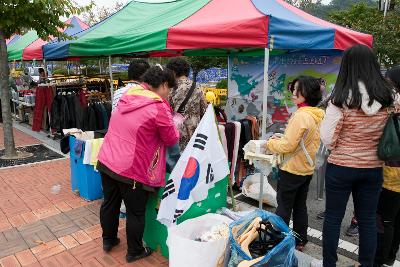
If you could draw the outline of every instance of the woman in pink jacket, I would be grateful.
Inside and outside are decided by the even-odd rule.
[[[143,247],[142,241],[145,223],[145,207],[150,192],[154,192],[157,187],[165,186],[166,152],[166,146],[172,146],[176,144],[179,138],[179,133],[173,121],[172,111],[167,101],[170,88],[174,87],[175,83],[172,73],[162,70],[158,67],[152,67],[143,75],[143,84],[130,87],[120,101],[111,119],[107,134],[98,157],[99,161],[97,168],[101,172],[104,200],[100,212],[100,219],[103,232],[103,250],[108,252],[121,241],[117,237],[121,202],[123,199],[126,206],[127,216],[126,231],[128,247],[126,258],[127,262],[132,262],[150,255],[152,250]]]

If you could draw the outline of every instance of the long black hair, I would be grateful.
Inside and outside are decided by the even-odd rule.
[[[390,78],[389,79],[393,84],[398,93],[400,93],[400,65],[395,67],[394,67],[390,69],[386,72],[386,78]]]
[[[380,70],[380,67],[376,57],[372,50],[368,47],[363,45],[357,45],[348,49],[344,52],[338,77],[333,91],[331,97],[332,103],[336,106],[341,108],[345,106],[352,109],[360,109],[362,104],[362,99],[358,84],[360,81],[364,83],[370,99],[368,105],[372,105],[373,101],[378,101],[384,108],[392,105],[394,98],[393,90],[390,84],[384,78]],[[351,98],[349,100],[349,94],[351,94]]]

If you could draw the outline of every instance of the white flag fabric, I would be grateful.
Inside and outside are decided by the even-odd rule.
[[[223,179],[229,174],[229,168],[228,161],[219,137],[213,106],[210,103],[206,112],[172,172],[166,185],[161,201],[157,219],[166,226],[176,224],[176,220],[187,211],[194,202],[198,202],[207,198],[208,190],[214,186],[214,184]]]

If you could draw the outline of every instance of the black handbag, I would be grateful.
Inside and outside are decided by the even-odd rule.
[[[399,110],[389,110],[389,117],[385,127],[381,138],[378,147],[378,156],[380,160],[387,161],[400,161],[400,115]]]

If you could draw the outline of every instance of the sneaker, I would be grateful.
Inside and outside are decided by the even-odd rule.
[[[117,246],[120,242],[120,240],[121,239],[117,238],[112,242],[106,242],[106,244],[103,240],[103,249],[105,253],[106,251],[106,253],[111,251],[113,247]]]
[[[126,259],[127,263],[131,263],[147,257],[151,255],[153,252],[150,248],[146,247],[145,247],[143,252],[141,254],[137,255],[133,255],[128,253],[126,256]]]
[[[353,224],[353,222],[348,228],[346,231],[346,235],[352,237],[358,236],[359,234],[359,228],[357,224]]]
[[[325,216],[325,212],[322,212],[318,214],[317,217],[319,219],[323,220]]]

